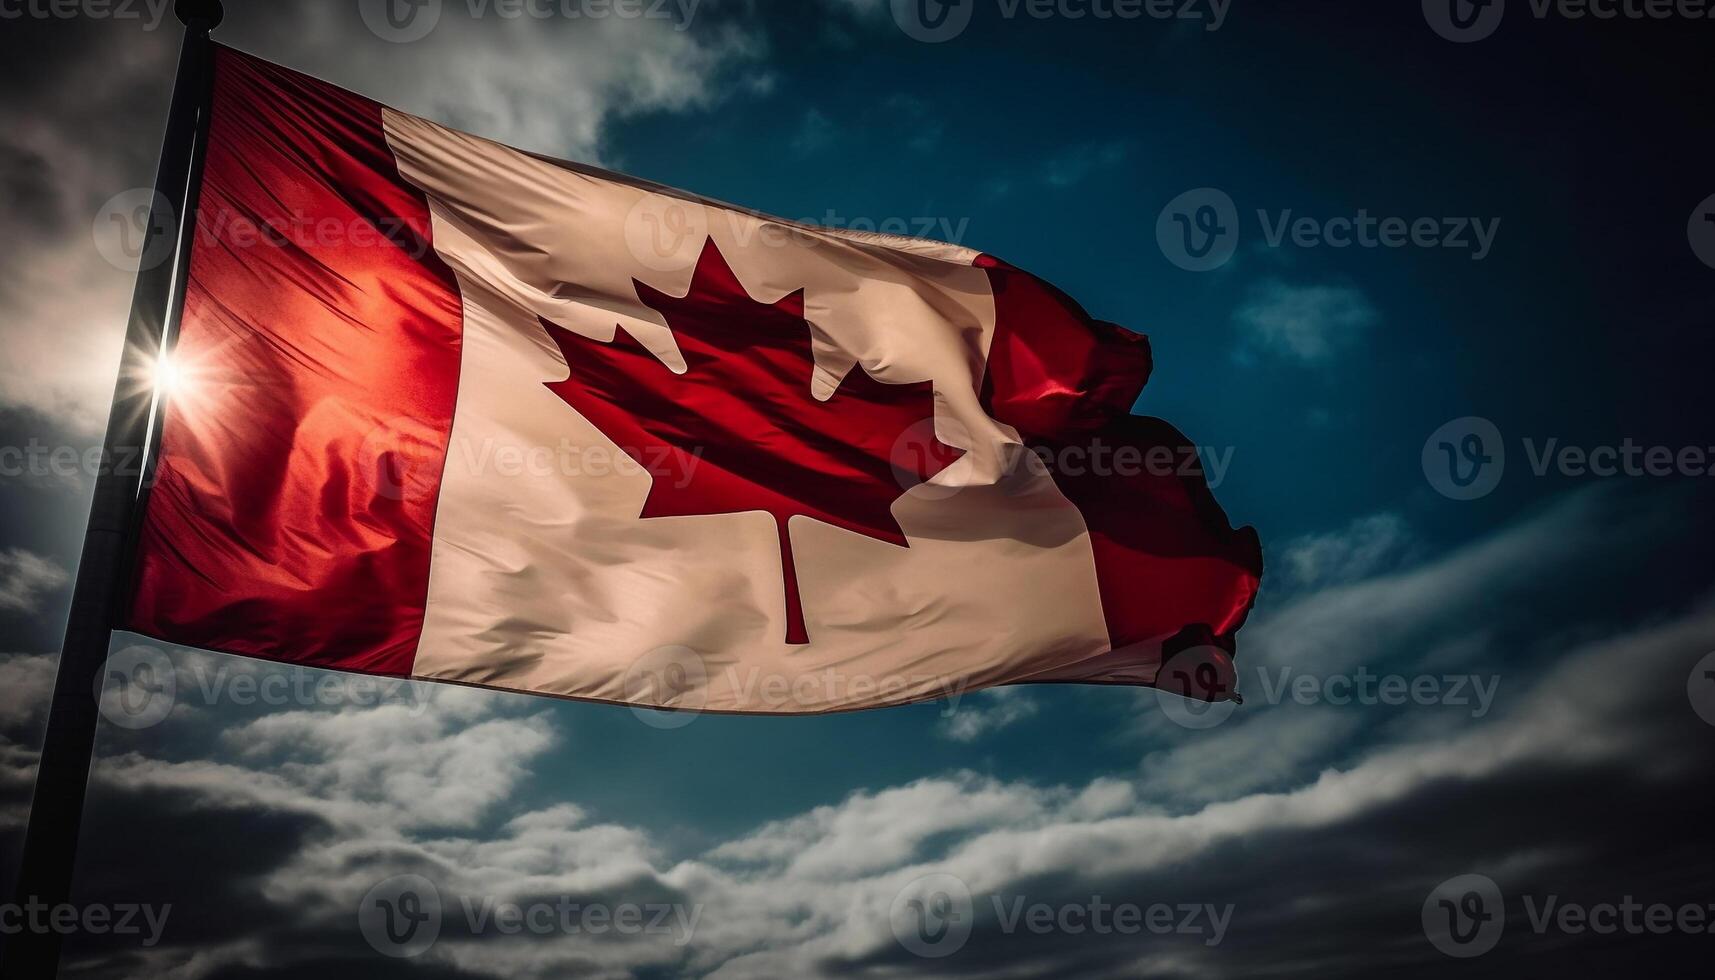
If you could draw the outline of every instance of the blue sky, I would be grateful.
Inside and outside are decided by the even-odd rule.
[[[1000,0],[976,1],[969,29],[941,45],[909,38],[884,2],[704,0],[688,25],[656,20],[474,17],[457,1],[423,41],[389,44],[366,29],[357,4],[231,2],[219,39],[470,131],[785,216],[950,235],[1056,282],[1099,316],[1150,334],[1158,370],[1136,411],[1164,417],[1231,462],[1216,492],[1231,516],[1260,530],[1271,567],[1239,657],[1246,705],[1211,728],[1186,727],[1149,691],[1057,687],[968,696],[957,703],[815,719],[701,717],[677,729],[626,710],[443,689],[393,691],[389,703],[236,703],[233,675],[297,677],[293,670],[174,650],[182,695],[168,718],[140,731],[104,726],[80,899],[173,903],[175,920],[154,949],[82,937],[72,947],[91,975],[381,975],[404,964],[446,976],[981,976],[1433,975],[1450,966],[1422,926],[1420,909],[1442,881],[1482,873],[1505,894],[1506,936],[1467,966],[1474,975],[1683,966],[1709,937],[1537,933],[1524,901],[1711,903],[1715,883],[1694,872],[1710,814],[1703,785],[1715,729],[1694,710],[1694,666],[1715,647],[1708,472],[1602,478],[1532,462],[1543,446],[1715,448],[1708,394],[1715,275],[1687,239],[1714,188],[1701,67],[1711,25],[1687,20],[1576,20],[1515,1],[1494,36],[1460,45],[1437,35],[1417,5],[1233,3],[1222,22],[1006,17]],[[176,32],[87,17],[6,25],[0,163],[5,225],[27,243],[0,289],[0,446],[89,446],[104,408],[131,279],[103,259],[102,205],[150,178]],[[80,475],[0,473],[0,845],[11,862],[90,489]],[[446,896],[676,902],[705,910],[690,942],[448,934],[418,960],[379,958],[354,918],[368,887],[405,872],[430,877]],[[1061,908],[1100,896],[1111,902],[1231,905],[1223,935],[1109,936],[1009,929],[995,911],[1017,898]],[[913,956],[890,928],[890,901],[932,874],[953,874],[976,896],[973,938],[946,958]],[[1206,273],[1180,268],[1156,234],[1170,201],[1203,187],[1231,198],[1238,233],[1232,260]],[[1471,415],[1492,421],[1508,459],[1492,493],[1456,501],[1422,460],[1431,432]],[[1361,213],[1454,232],[1472,223],[1493,230],[1489,246],[1334,248],[1320,234]],[[1370,674],[1430,683],[1424,704],[1337,704],[1327,696]],[[1272,228],[1305,217],[1309,244],[1270,241]]]

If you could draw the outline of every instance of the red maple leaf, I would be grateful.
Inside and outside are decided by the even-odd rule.
[[[885,384],[856,367],[825,403],[810,395],[814,363],[802,288],[771,305],[753,300],[710,238],[700,256],[687,296],[674,297],[633,279],[640,301],[665,317],[683,355],[687,371],[676,375],[623,329],[608,344],[597,343],[543,321],[571,370],[568,380],[546,385],[650,472],[654,482],[640,514],[640,519],[765,511],[776,521],[786,599],[788,644],[808,643],[788,528],[790,517],[803,516],[901,546],[909,546],[890,509],[902,492],[933,477],[964,454],[934,438],[931,383]]]

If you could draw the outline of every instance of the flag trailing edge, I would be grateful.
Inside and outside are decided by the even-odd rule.
[[[143,518],[128,629],[174,643],[292,663],[597,701],[744,713],[813,713],[907,703],[1000,684],[1052,681],[1154,685],[1164,659],[1189,648],[1224,661],[1257,593],[1262,560],[1254,531],[1232,529],[1198,470],[1183,465],[1191,442],[1166,423],[1129,414],[1153,367],[1146,339],[1089,317],[1062,292],[995,258],[954,245],[798,225],[610,173],[536,156],[398,112],[336,87],[221,46],[183,317],[173,357],[186,382],[163,412],[157,475]]]

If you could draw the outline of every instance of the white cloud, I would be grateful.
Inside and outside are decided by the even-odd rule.
[[[1659,515],[1615,506],[1600,494],[1585,493],[1563,499],[1546,510],[1428,563],[1324,588],[1277,608],[1259,610],[1244,633],[1246,663],[1286,664],[1302,670],[1333,672],[1372,662],[1438,631],[1437,642],[1450,643],[1492,625],[1491,611],[1502,594],[1519,607],[1527,606],[1531,593],[1571,563],[1608,561],[1627,549],[1642,547]]]
[[[959,742],[970,743],[994,732],[1035,715],[1039,706],[1031,696],[1020,688],[998,688],[981,692],[961,702],[954,711],[940,722],[938,730],[944,737]]]
[[[524,779],[527,764],[550,746],[551,734],[545,717],[468,719],[443,708],[441,699],[421,714],[399,703],[367,711],[332,714],[305,711],[271,714],[223,735],[223,739],[247,756],[274,759],[269,769],[320,797],[351,803],[383,814],[392,826],[407,829],[422,827],[470,827]],[[343,751],[351,745],[363,745],[361,753]]]
[[[1296,286],[1271,278],[1255,285],[1247,301],[1233,316],[1240,328],[1245,344],[1244,353],[1270,354],[1308,364],[1320,364],[1329,361],[1340,351],[1353,344],[1380,319],[1378,313],[1362,291],[1352,287],[1323,285]]]
[[[107,778],[132,788],[176,789],[201,794],[225,806],[247,803],[309,812],[335,825],[392,837],[433,828],[472,828],[524,780],[530,764],[554,743],[547,716],[508,717],[500,713],[517,700],[458,688],[436,688],[425,711],[397,703],[332,710],[296,710],[273,713],[218,734],[225,751],[192,761],[168,762],[127,753],[107,762]],[[171,724],[196,725],[195,712],[183,694]],[[181,692],[188,672],[180,664]]]
[[[1358,719],[1350,713],[1288,705],[1284,711],[1263,703],[1249,683],[1244,686],[1251,699],[1239,714],[1214,730],[1198,732],[1179,730],[1150,703],[1156,696],[1151,692],[1143,703],[1147,729],[1155,739],[1172,741],[1170,747],[1148,753],[1141,764],[1140,790],[1144,797],[1176,810],[1303,782],[1358,730]]]
[[[354,8],[302,1],[245,11],[245,18],[230,17],[220,31],[224,42],[327,79],[395,107],[522,148],[588,162],[600,162],[605,127],[615,119],[648,111],[681,111],[711,104],[744,84],[764,46],[759,36],[734,29],[680,30],[670,21],[654,18],[472,18],[463,4],[447,4],[435,31],[414,44],[391,44],[367,35]]]
[[[850,13],[861,19],[878,19],[886,17],[888,13],[890,0],[822,0],[823,3],[837,11],[842,11]]]
[[[0,656],[0,721],[4,722],[3,732],[16,736],[22,734],[15,729],[33,727],[44,715],[54,683],[56,659],[48,656],[14,654]]]
[[[1272,584],[1290,589],[1303,589],[1339,584],[1372,576],[1407,556],[1412,545],[1411,531],[1399,515],[1385,513],[1359,518],[1340,531],[1309,535],[1287,542],[1270,555],[1271,573],[1280,577]]]
[[[1033,793],[1026,799],[1004,786],[972,777],[946,780],[928,780],[872,794],[858,794],[836,807],[820,807],[800,817],[767,825],[749,835],[714,849],[709,857],[744,862],[761,861],[787,875],[808,880],[836,881],[910,864],[923,856],[920,848],[933,836],[952,830],[971,830],[991,825],[998,820],[1022,820],[1042,815],[1048,795]]]
[[[19,548],[12,548],[0,552],[0,610],[21,613],[33,613],[39,611],[41,602],[47,594],[65,585],[69,580],[67,572],[50,560]]]

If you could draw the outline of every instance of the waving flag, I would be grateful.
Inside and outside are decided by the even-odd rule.
[[[163,416],[157,477],[146,503],[129,629],[176,643],[287,662],[600,701],[733,712],[811,713],[905,703],[998,684],[1061,681],[1153,685],[1164,658],[1187,647],[1229,653],[1258,588],[1261,561],[1255,533],[1232,529],[1207,488],[1189,441],[1165,423],[1129,414],[1153,367],[1145,338],[1091,318],[1056,289],[993,257],[949,244],[797,225],[607,172],[529,154],[446,128],[227,49],[220,49],[183,320],[172,359],[181,382]]]

